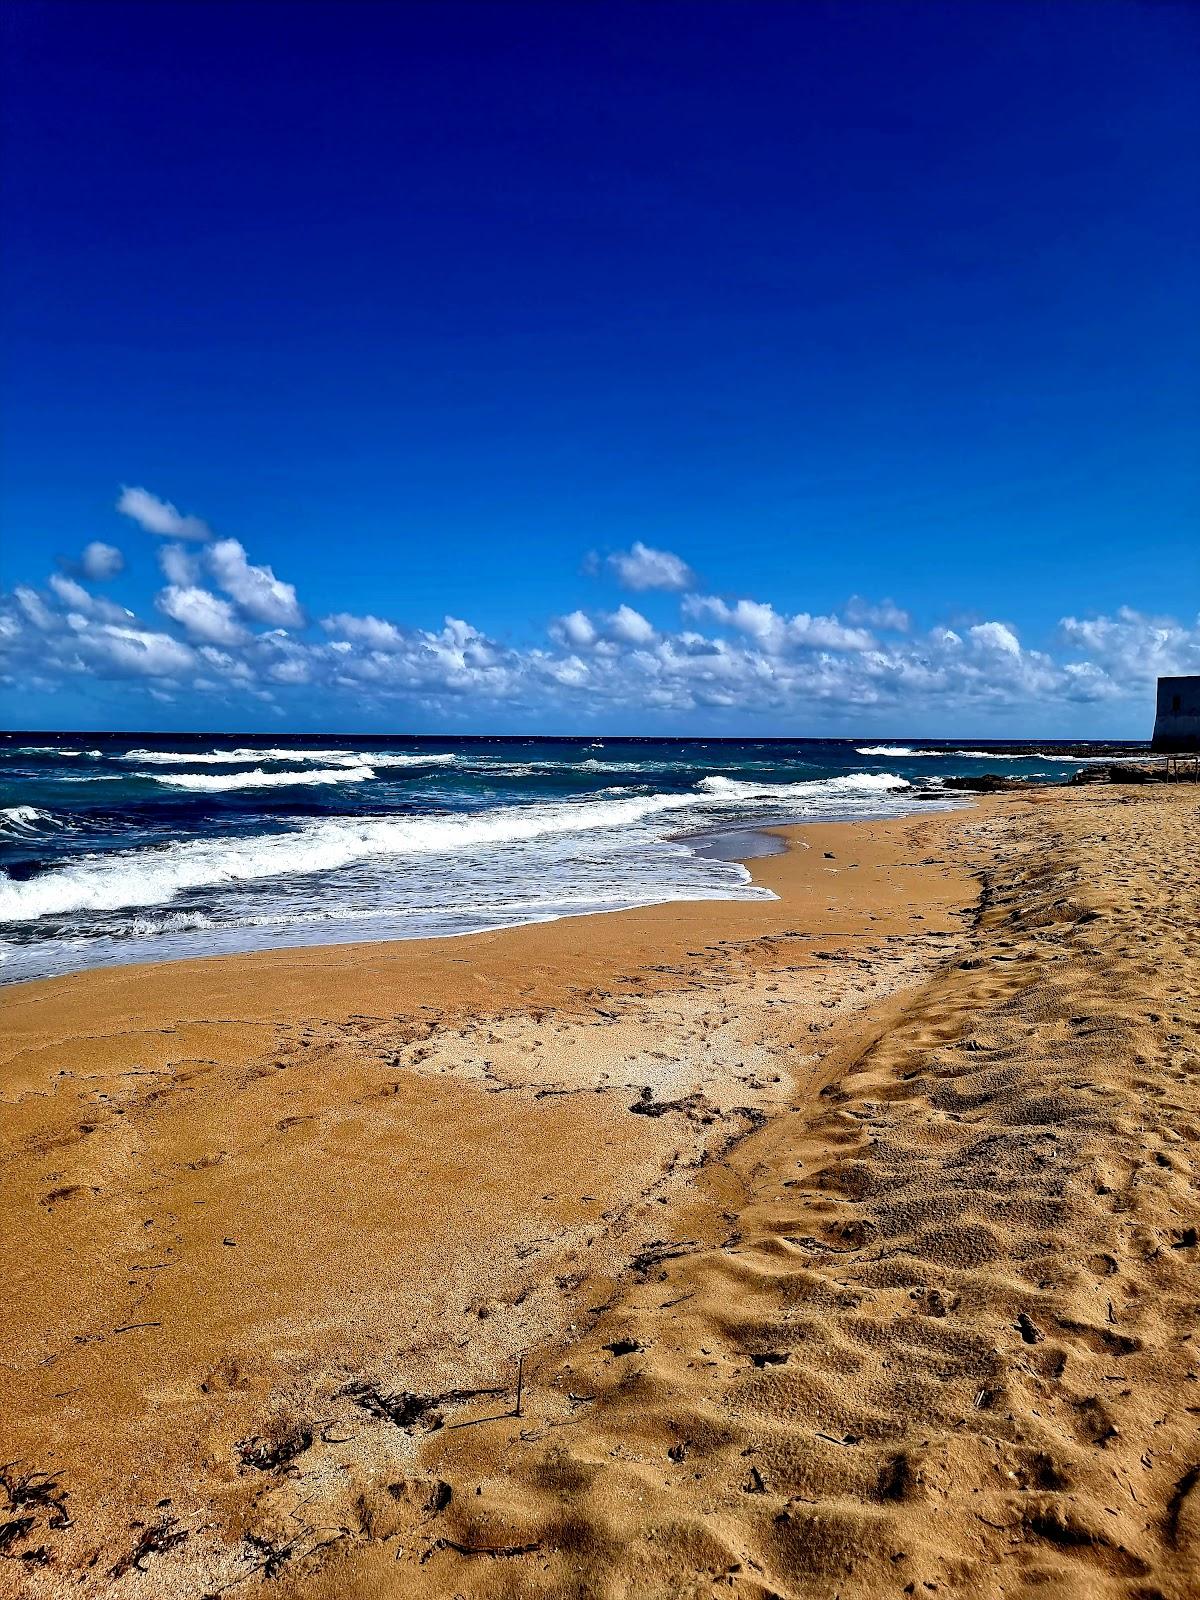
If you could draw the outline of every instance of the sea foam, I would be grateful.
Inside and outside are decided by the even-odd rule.
[[[0,833],[18,836],[37,831],[42,828],[53,825],[53,819],[49,813],[31,805],[18,805],[0,809]]]
[[[244,765],[252,762],[269,761],[321,761],[346,765],[357,765],[360,758],[352,751],[335,749],[241,748],[229,751],[189,752],[140,749],[131,749],[117,757],[120,761],[152,765]]]
[[[229,751],[187,752],[133,749],[115,758],[128,763],[168,766],[238,766],[264,762],[320,763],[350,767],[367,764],[377,767],[439,766],[456,762],[455,753],[430,754],[362,751],[346,749],[315,749],[280,747],[253,748],[245,747]]]
[[[702,802],[698,794],[677,794],[614,800],[507,807],[480,815],[448,815],[439,817],[326,819],[283,832],[228,839],[191,840],[161,847],[87,857],[22,881],[0,881],[0,921],[23,922],[81,911],[101,911],[165,904],[187,891],[288,875],[324,873],[372,859],[450,852],[529,840],[548,835],[632,825],[653,814],[691,807]]]
[[[789,783],[757,782],[731,779],[718,775],[702,779],[697,786],[702,793],[724,800],[772,800],[777,802],[831,800],[841,797],[882,794],[912,787],[907,780],[894,774],[876,774],[858,773],[832,778]]]
[[[307,785],[359,783],[375,777],[374,769],[369,765],[357,764],[352,766],[296,771],[268,772],[261,768],[246,772],[223,774],[163,773],[148,774],[155,782],[177,788],[200,792],[222,792],[270,787],[291,787]]]

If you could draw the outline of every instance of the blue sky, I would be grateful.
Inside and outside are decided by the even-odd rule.
[[[455,4],[26,4],[7,9],[0,713],[7,726],[674,732],[1146,735],[1156,671],[1200,670],[1199,320],[1200,12],[1176,5]]]

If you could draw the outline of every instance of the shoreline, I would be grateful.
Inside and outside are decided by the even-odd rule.
[[[987,1071],[1012,1007],[1050,981],[1039,1018],[1090,1011],[1073,987],[1092,959],[1080,862],[1152,858],[1193,826],[1188,795],[1085,790],[1001,793],[970,808],[785,830],[787,849],[750,865],[778,900],[680,902],[439,940],[315,947],[85,972],[11,986],[0,1009],[0,1089],[6,1102],[4,1218],[15,1264],[0,1378],[0,1457],[57,1485],[70,1525],[44,1507],[0,1566],[0,1593],[102,1595],[117,1577],[128,1594],[365,1596],[402,1580],[405,1593],[572,1595],[676,1595],[741,1563],[744,1593],[795,1595],[880,1593],[893,1537],[917,1565],[904,1576],[977,1587],[1005,1544],[955,1581],[933,1558],[924,1489],[981,1470],[968,1453],[943,1480],[910,1429],[999,1424],[962,1391],[986,1392],[995,1375],[952,1376],[971,1340],[1024,1350],[1000,1233],[971,1269],[989,1214],[956,1222],[957,1169],[940,1158],[934,1212],[951,1231],[901,1292],[870,1263],[887,1233],[888,1195],[922,1183],[895,1118],[918,1117],[915,1151],[945,1149],[979,1122],[980,1151],[1041,1148],[1010,1106],[1020,1055],[1000,1087],[924,1107],[924,1086],[958,1063]],[[1114,1245],[1108,1328],[1158,1353],[1145,1270]],[[1060,1238],[1037,1161],[1017,1182],[1045,1239],[1036,1276],[1058,1284],[1092,1224],[1085,1208]],[[837,1522],[858,1484],[870,1516],[838,1536],[863,1571],[859,1587],[806,1521],[812,1498]],[[946,1397],[884,1401],[886,1369],[923,1374],[946,1370]],[[1095,1119],[1076,1125],[1068,1086],[1058,1086],[1059,1150],[1080,1168]],[[1110,1395],[1106,1464],[1143,1445],[1137,1427]],[[888,1360],[849,1361],[872,1298]],[[1028,1432],[1028,1406],[1055,1416],[1053,1378],[1045,1393],[1005,1393]],[[1053,1560],[1117,1563],[1071,1533]],[[1146,1492],[1159,1493],[1179,1444],[1169,1428]],[[1050,1351],[1044,1287],[1022,1309]],[[1174,1394],[1173,1354],[1139,1380]],[[903,1456],[895,1494],[865,1489]],[[1091,1076],[1121,1060],[1110,1029]],[[507,1420],[519,1357],[524,1381],[521,1417]],[[961,1550],[983,1539],[967,1507]],[[984,1042],[941,1059],[971,1027]],[[1090,1487],[1089,1461],[1062,1473]],[[913,1283],[929,1303],[913,1323]],[[1119,1359],[1097,1334],[1097,1363]]]
[[[237,965],[337,967],[352,959],[402,961],[408,950],[423,967],[441,945],[469,940],[491,941],[572,924],[583,925],[603,919],[649,919],[644,929],[631,920],[628,931],[639,944],[649,938],[664,935],[673,908],[701,914],[702,908],[712,908],[714,916],[729,918],[731,935],[742,938],[752,931],[752,922],[736,914],[735,908],[761,908],[773,902],[765,897],[741,899],[706,895],[565,913],[500,925],[487,929],[400,938],[329,940],[88,966],[65,972],[0,983],[0,1003],[36,987],[119,980],[123,974],[163,975],[165,981],[176,971],[184,982],[192,982],[203,968]],[[780,877],[769,870],[770,858],[788,856],[800,837],[812,831],[883,828],[969,811],[982,797],[970,794],[951,807],[919,806],[901,814],[827,821],[744,823],[699,836],[711,841],[761,838],[772,842],[764,848],[720,855],[716,858],[744,866],[749,884],[769,891],[776,903],[784,898],[779,889]],[[585,938],[564,940],[563,965],[594,941]],[[771,931],[772,918],[762,931]]]
[[[592,915],[689,898],[722,898],[747,892],[742,873],[729,866],[757,856],[771,827],[804,825],[815,817],[787,814],[788,804],[777,797],[766,820],[760,808],[771,784],[759,795],[746,782],[702,779],[681,794],[629,800],[639,824],[664,806],[675,812],[625,838],[609,867],[607,851],[590,856],[584,839],[558,871],[554,833],[578,831],[576,816],[548,827],[549,849],[518,855],[516,873],[493,864],[485,870],[471,855],[471,828],[443,855],[450,836],[434,839],[435,865],[426,864],[428,837],[343,836],[348,818],[321,795],[295,813],[298,830],[269,828],[261,837],[236,830],[224,846],[220,820],[225,796],[198,796],[197,803],[218,808],[195,837],[186,825],[161,837],[153,833],[97,853],[76,849],[74,805],[9,808],[16,861],[5,895],[13,922],[0,971],[0,988],[83,970],[283,950],[437,937],[452,938],[575,915]],[[826,819],[869,820],[873,809],[857,788],[854,808],[839,798],[839,785],[908,789],[873,815],[896,815],[965,802],[971,794],[1051,781],[1044,766],[1030,777],[991,773],[939,776],[914,759],[902,774],[872,771],[797,778],[798,790],[815,792]],[[399,852],[401,872],[389,874],[382,858],[359,884],[353,873],[339,885],[337,871],[305,877],[320,854],[323,835],[306,844],[305,827],[327,824],[335,830],[329,864],[336,868],[339,850],[348,850],[350,863]],[[176,774],[122,771],[64,776],[63,783],[120,778],[176,782]],[[270,781],[333,779],[336,773],[272,774]],[[225,785],[237,777],[190,774],[177,781]],[[442,818],[438,811],[399,824],[428,830]],[[141,751],[62,752],[128,760]],[[250,748],[205,756],[215,762],[254,755]],[[684,815],[676,807],[709,804],[718,811]],[[895,746],[896,758],[938,753]],[[368,830],[389,819],[366,813],[361,821]],[[984,750],[954,751],[965,760],[984,760]],[[881,747],[857,752],[880,759],[889,752]],[[78,825],[90,828],[91,812],[83,806]],[[542,768],[517,765],[510,770],[527,776]],[[629,892],[614,906],[613,883]],[[289,751],[270,748],[263,755],[284,759]],[[372,752],[319,751],[365,758]],[[809,802],[797,795],[792,804],[803,813]],[[407,756],[377,756],[396,765]],[[431,763],[456,756],[431,753]],[[213,897],[190,893],[208,886]],[[446,817],[462,820],[452,805]],[[301,888],[288,887],[297,872]]]
[[[240,939],[252,937],[250,930],[218,926],[204,932],[228,939],[232,947],[177,955],[157,955],[93,962],[61,972],[6,979],[0,964],[0,995],[24,985],[80,976],[84,973],[128,968],[144,968],[211,960],[235,960],[250,956],[341,949],[419,942],[430,943],[504,933],[530,926],[542,926],[565,920],[632,913],[675,904],[717,904],[758,899],[758,895],[688,895],[610,907],[593,906],[577,911],[561,911],[542,916],[530,916],[484,928],[468,928],[431,934],[402,935],[391,932],[373,937],[330,938],[331,927],[321,927],[318,936],[293,943],[239,944]],[[748,864],[755,859],[785,852],[789,829],[824,825],[823,821],[800,819],[771,822],[751,819],[690,834],[665,834],[656,844],[684,843],[695,856],[744,867],[746,885],[759,887]],[[923,815],[932,807],[915,804],[912,811],[830,820],[830,825],[849,825]],[[956,809],[970,803],[971,796],[962,796],[936,809]]]

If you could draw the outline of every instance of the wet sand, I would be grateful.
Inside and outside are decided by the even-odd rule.
[[[786,830],[789,849],[751,864],[777,901],[673,905],[452,940],[326,948],[93,972],[4,991],[0,1001],[4,1237],[9,1261],[0,1397],[0,1592],[35,1595],[867,1595],[899,1593],[1192,1595],[1200,1541],[1195,1143],[1200,1134],[1197,974],[1200,958],[1200,806],[1183,789],[1002,795],[973,809],[890,822]]]

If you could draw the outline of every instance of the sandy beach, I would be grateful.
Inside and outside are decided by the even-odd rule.
[[[775,901],[681,903],[447,940],[318,948],[93,972],[17,986],[0,995],[6,1279],[0,1395],[0,1593],[17,1595],[822,1596],[929,1594],[1182,1597],[1200,1593],[1196,1147],[1200,1132],[1200,806],[1185,786],[1006,793],[951,813],[783,830],[787,849],[750,864]]]

